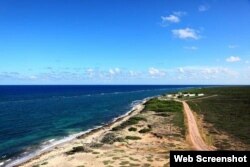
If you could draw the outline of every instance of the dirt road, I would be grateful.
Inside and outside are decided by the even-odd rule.
[[[188,124],[188,128],[189,136],[194,148],[197,150],[214,150],[213,148],[208,146],[203,140],[199,132],[197,124],[194,116],[193,113],[188,105],[185,101],[182,101],[184,108],[184,112],[186,113]]]

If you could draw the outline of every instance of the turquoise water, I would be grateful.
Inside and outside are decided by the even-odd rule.
[[[88,130],[107,123],[111,121],[115,118],[124,114],[130,110],[134,104],[147,97],[158,95],[169,92],[172,92],[195,86],[0,86],[0,163],[5,166],[7,161],[8,162],[33,154],[35,150],[43,149],[57,143],[59,140],[67,140],[73,137],[71,135]]]

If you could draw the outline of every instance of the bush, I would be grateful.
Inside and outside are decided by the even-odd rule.
[[[89,147],[94,148],[99,148],[103,146],[103,144],[101,143],[96,143],[92,142],[94,143],[90,143]]]
[[[115,126],[117,127],[113,127],[112,130],[113,131],[117,131],[121,129],[120,126]]]
[[[137,128],[131,127],[127,130],[130,131],[137,131]]]
[[[120,137],[116,137],[118,138],[115,138],[115,142],[124,142],[125,141],[124,138]]]
[[[167,113],[159,113],[155,114],[155,115],[163,117],[166,117],[171,116]]]
[[[102,139],[101,142],[105,144],[113,144],[115,142],[122,142],[125,140],[121,137],[116,137],[115,134],[111,133],[107,133]]]
[[[140,140],[141,138],[142,137],[134,136],[126,136],[125,139],[132,140]]]
[[[107,144],[112,144],[116,141],[114,141],[116,137],[115,134],[111,133],[107,133],[102,139],[101,142]]]
[[[151,131],[151,128],[145,128],[143,129],[142,129],[138,132],[141,133],[146,133]]]
[[[177,112],[182,111],[183,107],[181,103],[176,101],[166,101],[160,100],[156,98],[150,100],[145,103],[145,109],[143,109],[147,111],[164,112]]]
[[[47,165],[48,163],[49,162],[44,162],[40,165]]]
[[[72,150],[71,150],[65,153],[68,155],[70,155],[81,152],[90,152],[91,150],[85,147],[81,146],[76,146],[78,147],[73,147]]]
[[[120,124],[119,126],[112,128],[112,131],[115,131],[123,129],[127,127],[128,126],[137,124],[139,121],[147,121],[147,119],[146,118],[135,116],[137,117],[132,117],[130,118],[126,121]]]

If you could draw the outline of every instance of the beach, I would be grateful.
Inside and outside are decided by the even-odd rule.
[[[143,101],[143,102],[133,107],[131,111],[124,116],[119,118],[110,124],[105,125],[90,132],[77,137],[71,141],[58,145],[50,150],[32,158],[26,162],[20,164],[16,164],[16,166],[25,167],[49,166],[54,167],[58,166],[62,167],[83,166],[87,167],[92,166],[124,166],[128,165],[133,166],[169,166],[169,150],[188,150],[190,147],[185,138],[185,136],[181,135],[181,130],[172,123],[171,116],[167,117],[158,115],[152,111],[143,111],[146,100]],[[136,117],[145,118],[146,121],[141,120],[135,125],[129,126],[125,128],[114,130],[114,128],[129,120],[131,117]],[[116,140],[110,142],[109,139],[110,134],[116,137]],[[150,132],[143,132],[143,129],[151,129]],[[105,136],[109,140],[104,140]],[[117,140],[122,139],[124,140]]]
[[[0,130],[2,135],[0,139],[0,166],[5,166],[13,162],[20,163],[48,151],[57,146],[70,141],[81,135],[91,132],[115,121],[119,118],[129,113],[133,107],[144,99],[160,95],[172,91],[177,91],[191,86],[1,86],[0,91],[3,95],[0,99],[1,117]]]

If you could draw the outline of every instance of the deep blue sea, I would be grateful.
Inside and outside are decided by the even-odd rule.
[[[202,87],[200,86],[140,86],[135,86],[0,86],[0,166],[12,161],[15,159],[30,155],[36,151],[57,143],[57,141],[66,140],[78,133],[82,132],[107,123],[111,121],[115,118],[124,114],[130,110],[134,104],[145,98],[158,95],[169,92],[173,92],[192,87]]]

